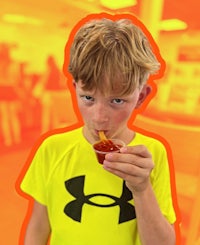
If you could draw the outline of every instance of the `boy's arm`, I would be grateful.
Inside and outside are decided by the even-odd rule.
[[[165,218],[161,212],[154,194],[150,183],[149,185],[144,191],[140,193],[134,194],[134,200],[137,217],[138,230],[141,238],[142,244],[147,245],[153,244],[155,245],[160,244],[165,245],[175,245],[176,242],[174,226],[170,224],[166,218]]]
[[[46,245],[48,241],[49,236],[51,231],[48,217],[47,210],[46,206],[43,205],[35,201],[34,204],[32,214],[28,224],[25,236],[25,240],[24,245]]]
[[[141,146],[128,147],[120,149],[123,154],[116,153],[106,155],[106,159],[104,162],[104,168],[114,174],[120,177],[126,181],[126,185],[131,191],[133,195],[137,218],[138,230],[141,240],[143,245],[175,245],[175,231],[173,227],[162,214],[157,201],[150,182],[150,174],[154,166],[151,155],[148,151],[146,147],[139,145]]]

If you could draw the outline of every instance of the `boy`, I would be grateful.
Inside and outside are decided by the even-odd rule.
[[[152,90],[147,81],[150,75],[156,73],[160,68],[160,64],[157,59],[146,36],[138,26],[139,22],[131,16],[113,16],[103,15],[90,16],[84,20],[85,24],[78,30],[71,43],[66,46],[65,53],[64,73],[68,76],[67,69],[71,72],[73,88],[76,94],[77,106],[82,117],[83,125],[71,131],[54,134],[44,140],[38,149],[25,176],[21,185],[22,190],[34,198],[34,205],[25,236],[25,245],[46,245],[50,237],[50,245],[141,245],[175,245],[174,223],[176,218],[172,203],[167,155],[164,146],[159,141],[136,132],[128,126],[128,122],[134,110],[140,106]],[[98,163],[92,147],[93,143],[99,140],[99,131],[103,131],[108,138],[118,138],[125,142],[126,147],[121,148],[120,153],[107,154],[102,165]],[[70,58],[67,50],[70,44]]]

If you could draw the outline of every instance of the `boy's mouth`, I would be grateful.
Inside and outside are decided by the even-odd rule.
[[[107,134],[108,130],[101,129],[99,130],[95,130],[95,134],[99,136],[99,132],[102,131],[103,131],[106,136],[107,136]]]

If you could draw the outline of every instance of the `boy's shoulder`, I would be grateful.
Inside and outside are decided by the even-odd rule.
[[[70,139],[71,137],[75,137],[72,139],[80,138],[78,137],[82,136],[82,127],[78,127],[80,128],[76,128],[72,130],[64,129],[63,127],[63,130],[58,130],[58,131],[56,130],[49,133],[45,140],[46,141],[59,140],[66,139]]]
[[[148,147],[154,147],[165,148],[169,146],[168,142],[161,136],[151,132],[143,131],[138,131],[140,132],[136,132],[134,140],[130,143],[135,144],[142,144],[147,146]]]
[[[57,130],[47,133],[44,137],[40,139],[40,145],[43,147],[47,148],[51,147],[53,149],[61,147],[66,147],[70,145],[75,144],[78,142],[82,141],[82,139],[84,139],[82,132],[82,127],[71,130],[64,130],[66,129],[60,130],[57,131]]]

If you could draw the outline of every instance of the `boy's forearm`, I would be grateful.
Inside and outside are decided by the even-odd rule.
[[[38,245],[47,245],[48,240],[49,236],[49,234],[48,233],[33,229],[32,230],[29,226],[27,229],[26,235],[25,233],[25,238],[24,245],[33,245],[37,244]]]
[[[25,234],[24,245],[47,245],[48,240],[51,232],[51,230],[49,222],[47,210],[46,206],[42,205],[39,203],[35,201],[34,204],[32,214],[30,218],[29,222],[27,226],[26,232]]]
[[[142,242],[142,245],[175,245],[176,241],[175,235],[175,231],[173,227],[166,219],[162,214],[159,207],[152,189],[151,185],[149,185],[147,189],[142,193],[133,193],[137,218],[138,227],[140,238]]]
[[[31,223],[29,223],[25,236],[24,245],[47,245],[48,240],[49,236],[49,232],[41,229],[41,231],[39,227],[35,228]]]

